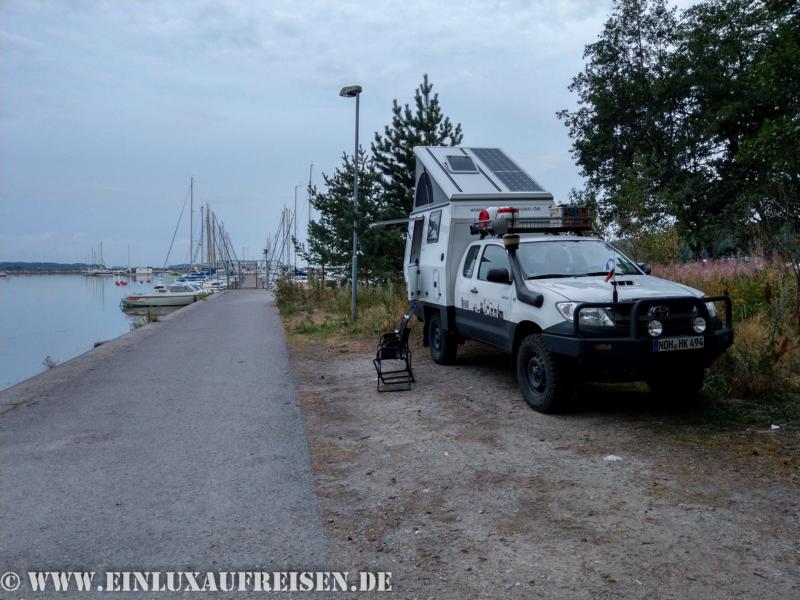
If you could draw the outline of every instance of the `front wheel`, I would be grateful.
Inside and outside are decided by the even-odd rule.
[[[445,365],[455,363],[457,352],[457,343],[455,337],[444,330],[441,326],[441,317],[438,313],[432,315],[430,318],[428,333],[432,360],[437,363]]]
[[[518,381],[523,395],[526,401],[533,409],[543,413],[552,413],[557,412],[562,408],[570,393],[570,386],[567,374],[567,366],[562,358],[550,352],[540,335],[530,335],[523,340],[518,350],[516,366]]]

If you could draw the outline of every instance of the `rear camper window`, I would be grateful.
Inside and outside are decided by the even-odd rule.
[[[489,270],[496,268],[503,268],[509,271],[509,265],[507,255],[505,250],[499,246],[495,245],[487,245],[483,254],[480,265],[478,276],[479,280],[487,280]]]
[[[473,274],[476,261],[480,246],[472,246],[469,250],[466,257],[462,274],[466,278],[471,278]]]
[[[427,205],[432,203],[432,188],[429,176],[427,172],[423,172],[418,181],[415,196],[415,200],[414,204],[415,208]]]
[[[427,237],[426,239],[427,243],[434,243],[438,242],[441,217],[442,211],[438,210],[431,213],[429,217],[428,224]]]

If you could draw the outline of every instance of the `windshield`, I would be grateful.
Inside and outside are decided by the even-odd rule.
[[[544,242],[521,243],[517,253],[525,279],[556,277],[580,277],[606,275],[616,259],[616,275],[625,275],[642,274],[634,264],[608,244],[599,240],[556,240]]]

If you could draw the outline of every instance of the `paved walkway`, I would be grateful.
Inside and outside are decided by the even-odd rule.
[[[301,414],[297,405],[283,332],[269,293],[262,290],[238,290],[186,308],[157,323],[106,344],[33,379],[0,393],[0,440],[0,571],[84,569],[214,570],[264,568],[271,570],[328,568],[321,517],[316,502]]]

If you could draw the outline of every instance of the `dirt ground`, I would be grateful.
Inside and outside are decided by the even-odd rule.
[[[414,354],[416,382],[411,392],[377,393],[369,341],[321,342],[290,334],[295,371],[310,443],[319,499],[335,556],[351,570],[388,570],[393,573],[394,597],[404,598],[800,598],[800,480],[795,429],[762,427],[708,430],[667,407],[654,406],[650,394],[634,387],[584,386],[576,390],[574,411],[554,417],[530,411],[520,394],[507,358],[479,345],[462,347],[456,367],[436,366],[421,347]]]

